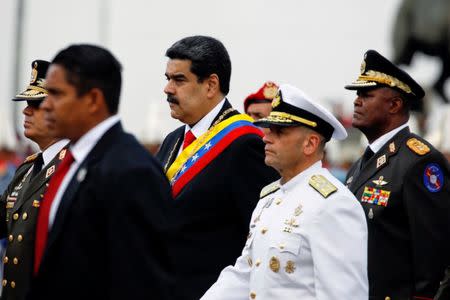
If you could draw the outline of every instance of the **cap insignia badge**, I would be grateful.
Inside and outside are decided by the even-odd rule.
[[[266,86],[263,91],[263,94],[266,99],[273,99],[276,95],[278,90],[277,87],[272,84],[266,84]]]
[[[37,68],[37,62],[35,62],[33,66],[33,68],[31,73],[30,84],[32,84],[36,81],[38,73]]]
[[[360,74],[364,74],[366,66],[366,64],[365,60],[363,60],[360,67]]]
[[[275,108],[281,103],[282,99],[282,95],[281,91],[278,91],[277,95],[276,95],[272,101],[272,108]]]

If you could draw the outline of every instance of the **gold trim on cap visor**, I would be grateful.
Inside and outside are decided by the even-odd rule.
[[[407,93],[412,93],[411,89],[408,85],[394,77],[381,72],[373,71],[374,70],[370,70],[366,72],[365,71],[365,75],[360,75],[357,80],[357,81],[352,84],[358,84],[359,81],[371,82],[370,81],[388,85],[392,87],[396,87]]]
[[[268,121],[281,122],[291,123],[292,121],[296,121],[307,125],[313,127],[317,127],[317,123],[294,115],[290,114],[284,112],[272,111],[268,117],[266,118]]]

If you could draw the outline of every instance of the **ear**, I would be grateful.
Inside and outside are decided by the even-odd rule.
[[[100,89],[96,88],[92,88],[88,93],[88,98],[87,109],[89,113],[94,114],[105,109],[106,105],[103,93]]]
[[[305,138],[303,150],[305,155],[308,156],[312,155],[317,152],[321,139],[320,138],[317,134],[311,133]]]
[[[209,76],[210,77],[206,79],[207,83],[207,96],[210,98],[212,98],[216,96],[219,91],[220,93],[220,84],[218,75],[214,73]]]
[[[400,112],[403,109],[404,105],[404,101],[401,97],[397,96],[395,96],[390,99],[389,113],[392,114],[396,114]]]

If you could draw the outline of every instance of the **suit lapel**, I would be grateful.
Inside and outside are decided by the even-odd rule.
[[[66,216],[70,211],[70,209],[80,187],[86,182],[86,178],[88,178],[91,170],[101,159],[106,152],[108,152],[108,148],[112,146],[116,137],[123,133],[123,130],[120,122],[109,129],[100,139],[85,159],[80,165],[74,174],[63,195],[59,206],[51,229],[49,233],[46,249],[49,249],[58,237],[62,230]],[[47,251],[44,252],[44,258]]]
[[[362,169],[358,172],[361,162],[361,158],[356,162],[357,167],[355,172],[352,177],[352,181],[348,186],[351,191],[355,193],[372,177],[378,172],[384,168],[388,165],[391,158],[397,154],[399,148],[402,144],[404,140],[410,133],[409,129],[408,127],[403,129],[399,132],[390,140],[376,153],[373,156]]]

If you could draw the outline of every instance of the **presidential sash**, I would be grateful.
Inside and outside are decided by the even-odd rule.
[[[172,187],[172,193],[174,198],[178,195],[187,183],[188,183],[237,138],[243,135],[250,134],[255,134],[261,137],[264,135],[260,129],[253,125],[252,120],[249,116],[242,114],[238,114],[227,119],[213,126],[204,134],[195,140],[194,142],[184,149],[169,168],[166,173]]]

